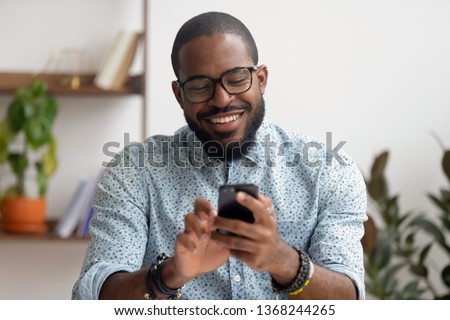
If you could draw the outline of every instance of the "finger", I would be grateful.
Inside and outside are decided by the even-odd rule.
[[[255,249],[255,242],[247,238],[241,237],[242,236],[226,235],[222,234],[218,232],[213,232],[211,235],[211,239],[220,244],[231,250],[234,250],[246,252],[253,252]]]
[[[196,241],[196,236],[192,233],[185,232],[178,234],[176,237],[176,247],[180,246],[191,252],[192,252],[197,248]]]
[[[214,208],[211,203],[207,200],[203,198],[198,198],[195,200],[194,207],[194,212],[199,218],[203,220],[207,220]]]
[[[260,200],[266,208],[270,208],[272,206],[272,202],[270,198],[260,194],[259,196],[258,194],[258,200]]]
[[[236,196],[236,200],[241,204],[246,207],[253,212],[254,218],[255,218],[255,222],[259,221],[263,221],[267,220],[269,216],[268,213],[268,208],[271,208],[271,199],[267,198],[260,195],[257,199],[248,194],[244,192],[238,192]]]
[[[237,219],[226,218],[218,216],[214,219],[213,228],[217,230],[218,229],[224,230],[241,236],[249,238],[253,238],[253,233],[254,233],[253,229],[255,229],[254,225]]]
[[[197,237],[201,237],[201,235],[207,232],[206,227],[205,229],[205,224],[201,222],[199,218],[195,214],[191,213],[190,213],[186,215],[184,220],[185,232],[193,232]]]

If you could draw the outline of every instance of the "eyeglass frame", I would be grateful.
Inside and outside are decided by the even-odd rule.
[[[180,82],[177,78],[176,82],[177,86],[182,89],[186,97],[190,102],[195,104],[202,103],[210,100],[214,96],[215,92],[216,84],[220,83],[222,87],[228,94],[233,95],[241,94],[246,92],[250,90],[253,84],[253,72],[256,72],[260,66],[254,65],[256,66],[242,67],[236,67],[226,71],[222,73],[219,78],[212,78],[204,76],[194,76],[190,78],[183,82]],[[245,69],[251,72],[250,84],[249,87],[245,90],[241,92],[235,93],[231,93],[227,90],[223,81],[223,77],[227,74],[241,69]],[[185,84],[189,82],[198,79],[205,79],[211,81],[212,85],[212,91],[210,96],[208,99],[197,102],[193,102],[186,93],[184,88]]]

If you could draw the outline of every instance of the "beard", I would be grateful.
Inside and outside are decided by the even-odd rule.
[[[218,158],[227,161],[235,160],[239,159],[247,154],[249,149],[254,145],[255,141],[256,133],[263,121],[265,114],[265,102],[262,94],[253,114],[253,115],[244,131],[243,137],[239,140],[230,142],[226,145],[222,145],[221,143],[213,139],[212,136],[203,130],[191,119],[184,114],[187,124],[201,142],[204,150],[210,157]],[[224,108],[217,108],[217,107],[206,113],[201,113],[196,116],[200,119],[205,117],[212,116],[233,111],[244,110],[248,112],[252,110],[251,104],[245,104],[240,106],[235,106],[231,105]],[[234,130],[229,132],[215,132],[216,135],[221,138],[229,138],[234,134]]]

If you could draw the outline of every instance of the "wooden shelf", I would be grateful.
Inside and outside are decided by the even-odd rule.
[[[31,73],[9,72],[0,72],[0,93],[10,94],[15,92],[17,88],[29,85],[32,79],[34,78],[42,80],[46,82],[48,86],[48,92],[53,95],[83,95],[114,96],[121,95],[142,94],[142,75],[132,76],[130,77],[123,88],[116,90],[104,90],[93,85],[93,82],[95,75],[93,74],[80,75],[80,86],[76,89],[72,89],[69,84],[70,79],[70,75],[64,74],[53,74],[47,73],[35,75]]]
[[[46,222],[47,228],[48,226],[48,231],[44,233],[9,233],[4,231],[2,223],[0,220],[0,241],[10,240],[15,241],[30,240],[34,241],[35,240],[40,240],[63,241],[88,241],[90,237],[80,237],[73,235],[67,238],[62,238],[57,235],[54,231],[57,221],[50,221]]]

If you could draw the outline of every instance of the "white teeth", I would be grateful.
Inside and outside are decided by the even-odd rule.
[[[211,122],[216,124],[219,123],[223,124],[224,123],[228,123],[237,120],[239,117],[239,115],[234,115],[230,116],[217,118],[214,118],[210,119]]]

